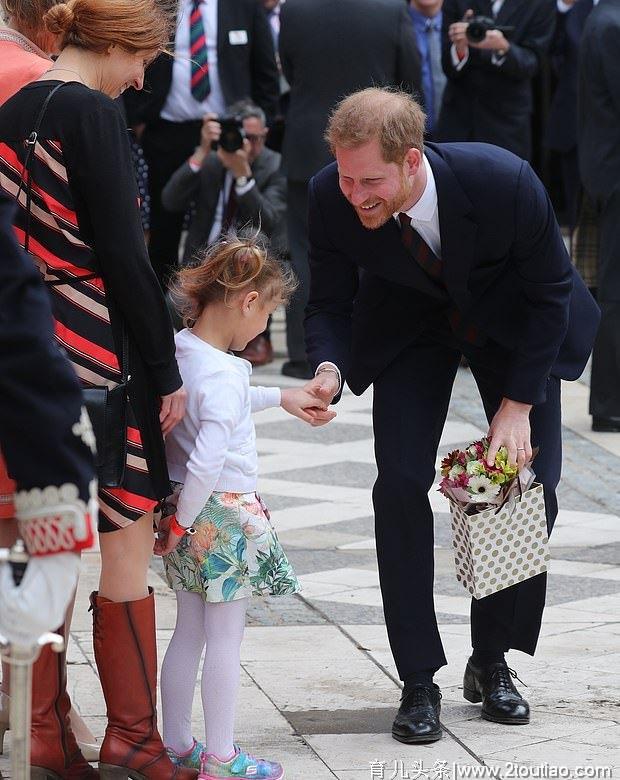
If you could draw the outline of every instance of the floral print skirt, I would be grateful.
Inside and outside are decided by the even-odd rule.
[[[300,591],[301,587],[278,539],[269,517],[269,513],[262,501],[255,493],[214,492],[192,525],[195,533],[185,535],[175,550],[164,558],[167,580],[172,589],[201,593],[205,602],[225,602],[256,595],[290,595]]]

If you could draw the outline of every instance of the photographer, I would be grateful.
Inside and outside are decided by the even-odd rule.
[[[162,191],[162,204],[168,211],[184,213],[194,203],[194,209],[184,250],[184,263],[190,262],[197,248],[216,242],[229,227],[250,225],[260,229],[270,240],[275,250],[285,249],[284,230],[284,219],[286,207],[286,180],[280,171],[280,155],[264,146],[267,132],[265,115],[261,108],[250,104],[231,106],[231,116],[220,120],[211,113],[203,121],[200,144],[188,160],[177,169]],[[272,348],[266,332],[251,342],[243,356],[255,365],[261,365],[272,360]]]
[[[435,137],[439,141],[479,141],[499,145],[528,160],[531,153],[532,80],[539,68],[540,60],[550,45],[554,31],[556,7],[555,0],[496,0],[492,2],[485,0],[446,0],[443,7],[443,67],[448,79]]]

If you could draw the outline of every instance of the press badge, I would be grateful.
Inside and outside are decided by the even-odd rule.
[[[248,42],[248,36],[246,30],[230,30],[229,33],[229,41],[230,45],[246,45]]]

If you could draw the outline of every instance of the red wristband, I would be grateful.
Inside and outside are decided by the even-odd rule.
[[[183,536],[187,533],[187,529],[179,524],[175,514],[173,515],[169,526],[169,531],[179,537]]]

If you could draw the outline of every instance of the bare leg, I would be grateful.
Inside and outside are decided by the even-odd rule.
[[[154,537],[152,526],[154,517],[149,513],[125,528],[99,535],[102,565],[99,587],[99,596],[115,602],[137,601],[148,596],[147,573],[153,549]]]

